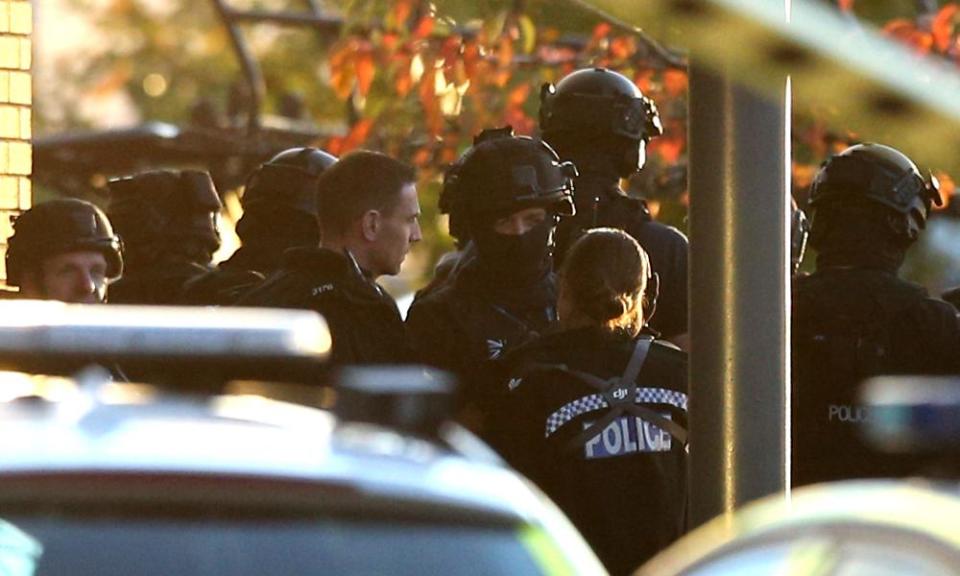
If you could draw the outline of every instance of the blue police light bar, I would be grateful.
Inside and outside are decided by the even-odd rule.
[[[960,452],[960,377],[885,376],[873,378],[865,382],[862,389],[863,404],[866,411],[863,431],[866,439],[882,450],[890,452]]]
[[[173,370],[196,365],[225,365],[224,374],[230,372],[229,365],[256,367],[269,376],[269,367],[320,365],[329,355],[331,338],[325,321],[315,312],[300,310],[69,304],[52,301],[0,300],[0,368],[55,374],[70,371],[59,365],[77,366],[77,362],[98,363],[120,362],[125,367],[147,362]]]

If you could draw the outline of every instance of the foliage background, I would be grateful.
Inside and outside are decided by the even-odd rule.
[[[539,86],[584,65],[609,66],[629,76],[658,103],[667,133],[650,145],[648,167],[629,184],[630,192],[646,197],[660,220],[686,230],[686,119],[687,77],[683,55],[670,49],[665,52],[638,36],[601,21],[571,3],[553,0],[349,0],[323,4],[325,12],[342,17],[344,25],[336,35],[262,24],[244,25],[244,33],[263,71],[268,92],[263,112],[311,123],[325,135],[315,143],[336,155],[360,147],[380,150],[415,164],[419,168],[425,239],[406,268],[413,286],[428,278],[433,262],[452,245],[436,206],[443,169],[469,145],[473,135],[486,127],[511,124],[519,134],[536,134]],[[211,2],[192,0],[66,0],[89,22],[91,43],[81,55],[58,64],[53,72],[61,89],[37,95],[35,115],[39,134],[116,123],[107,106],[122,101],[130,121],[160,120],[183,124],[204,115],[206,121],[226,125],[242,124],[244,99],[239,66]],[[960,62],[957,3],[934,0],[876,2],[829,0],[858,25],[880,27],[890,37],[938,57]],[[856,134],[826,130],[826,110],[794,110],[793,179],[795,196],[803,206],[807,187],[822,159],[858,140]],[[950,258],[926,245],[908,267],[914,278],[933,283],[952,282],[936,276]],[[233,8],[303,11],[307,2],[292,0],[232,0]],[[940,172],[947,198],[954,192],[953,178]]]

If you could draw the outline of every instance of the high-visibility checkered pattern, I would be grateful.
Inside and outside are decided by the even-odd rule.
[[[638,404],[668,404],[676,407],[684,411],[687,411],[687,406],[688,398],[686,394],[673,390],[658,388],[638,388],[635,402]]]
[[[567,423],[581,415],[591,412],[608,408],[609,404],[601,394],[591,394],[577,399],[566,404],[551,414],[546,421],[545,438],[550,436]],[[660,388],[644,388],[638,387],[636,391],[635,404],[665,404],[673,406],[683,411],[687,410],[688,398],[686,394],[672,390]]]

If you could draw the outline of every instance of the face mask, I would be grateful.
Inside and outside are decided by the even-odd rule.
[[[480,263],[483,268],[493,274],[502,275],[505,281],[515,280],[520,281],[527,280],[531,281],[539,279],[550,269],[554,230],[556,225],[554,218],[549,217],[523,235],[507,235],[496,233],[488,226],[480,233],[475,235]]]

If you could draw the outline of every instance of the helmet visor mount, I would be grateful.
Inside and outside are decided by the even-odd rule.
[[[575,166],[570,162],[564,162],[557,165],[560,171],[561,181],[554,186],[550,186],[551,182],[541,186],[536,169],[530,165],[524,165],[514,166],[511,171],[511,183],[515,190],[522,191],[514,196],[513,202],[517,207],[530,206],[550,205],[551,209],[560,216],[572,216],[574,211],[572,199],[573,188],[573,178],[578,175]]]

